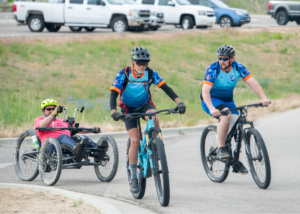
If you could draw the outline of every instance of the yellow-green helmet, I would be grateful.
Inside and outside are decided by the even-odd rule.
[[[41,107],[43,110],[46,106],[55,105],[53,106],[58,106],[57,102],[53,99],[49,98],[51,99],[45,99],[43,102],[42,100]]]

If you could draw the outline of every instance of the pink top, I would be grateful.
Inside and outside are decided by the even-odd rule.
[[[43,131],[35,130],[38,136],[41,141],[42,144],[47,138],[51,137],[56,138],[63,134],[65,134],[69,136],[70,138],[70,131],[68,130],[59,130]],[[68,122],[63,122],[62,118],[56,118],[56,120],[53,120],[49,126],[47,127],[68,127]],[[34,123],[34,127],[36,128],[39,127],[39,123],[46,118],[41,116],[37,118],[36,118]]]

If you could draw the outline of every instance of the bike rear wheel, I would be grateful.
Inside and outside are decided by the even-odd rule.
[[[29,129],[21,133],[21,134],[17,140],[14,153],[14,165],[15,171],[20,180],[25,181],[31,181],[35,179],[38,175],[39,174],[38,165],[38,157],[39,151],[34,146],[31,137],[37,135],[35,131],[36,130]]]
[[[141,181],[141,183],[139,183],[139,192],[137,193],[132,193],[133,197],[136,199],[142,199],[144,196],[146,188],[146,178],[142,178]],[[127,143],[126,158],[126,166],[128,178],[129,185],[130,184],[131,176],[130,170],[129,167],[129,151],[131,143],[130,138],[129,138]],[[143,176],[142,169],[141,171],[142,167],[138,159],[137,166],[137,173],[139,176]],[[140,148],[139,146],[139,150],[140,152]],[[138,180],[140,180],[139,177]]]
[[[208,156],[209,153],[218,146],[217,133],[217,127],[213,125],[211,125],[207,127],[203,131],[200,144],[200,151],[202,163],[206,173],[209,178],[214,182],[223,183],[221,182],[225,181],[229,173],[229,168],[228,164],[222,162],[217,160],[212,159],[211,156]]]
[[[99,180],[103,182],[110,182],[115,176],[117,172],[118,167],[119,157],[118,148],[114,138],[108,135],[104,135],[98,140],[97,145],[102,145],[102,141],[106,141],[108,145],[106,153],[104,157],[101,161],[100,164],[102,165],[96,165],[94,166],[95,172]]]
[[[249,145],[252,157],[252,159],[248,153],[247,154],[247,149],[246,151],[248,163],[250,168],[251,174],[255,182],[259,188],[264,189],[268,188],[270,184],[271,180],[271,168],[268,153],[263,139],[259,132],[255,129],[254,128],[251,128],[247,131],[246,138]]]
[[[155,172],[157,172],[158,173],[154,175],[154,178],[158,199],[162,207],[163,206],[168,206],[170,199],[170,193],[169,178],[169,174],[167,160],[164,147],[163,142],[159,137],[155,137],[152,142],[152,147],[153,165],[155,168]]]
[[[48,138],[44,141],[40,151],[39,160],[39,170],[41,177],[41,178],[45,185],[52,186],[56,184],[60,177],[62,168],[62,149],[60,144],[57,140],[57,139],[51,137],[49,138]]]

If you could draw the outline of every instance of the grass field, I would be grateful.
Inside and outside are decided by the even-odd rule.
[[[181,34],[165,37],[157,37],[147,36],[143,39],[111,39],[103,41],[86,40],[85,42],[74,41],[57,44],[45,44],[39,41],[32,43],[13,42],[0,45],[0,102],[0,125],[2,130],[11,127],[16,130],[24,129],[24,124],[31,126],[35,118],[41,115],[40,102],[46,98],[52,98],[69,109],[68,116],[73,115],[74,107],[86,106],[85,112],[77,118],[80,122],[88,125],[93,124],[113,123],[110,116],[109,99],[110,93],[109,89],[115,77],[119,71],[130,63],[130,52],[134,46],[144,46],[150,51],[152,60],[149,66],[156,71],[179,96],[187,106],[187,112],[184,116],[176,115],[161,117],[161,121],[165,121],[165,126],[192,126],[198,124],[200,120],[204,120],[209,118],[202,109],[199,97],[202,82],[206,68],[213,62],[217,60],[216,51],[221,44],[229,44],[234,45],[237,51],[236,60],[245,65],[262,86],[269,99],[277,99],[293,93],[300,93],[300,63],[299,59],[300,39],[299,34],[292,34],[272,33],[265,31],[257,33],[241,32],[234,30],[225,30],[223,31],[212,31],[208,33],[188,35]],[[241,79],[235,89],[235,100],[237,104],[249,103],[258,98]],[[164,92],[153,85],[151,89],[153,100],[158,109],[171,108],[177,106]]]

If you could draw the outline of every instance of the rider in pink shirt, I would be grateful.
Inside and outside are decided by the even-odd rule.
[[[93,148],[97,145],[92,140],[85,136],[77,136],[77,144],[74,139],[71,138],[69,130],[57,130],[43,131],[35,130],[42,144],[47,138],[51,137],[56,138],[60,144],[64,144],[62,145],[69,150],[75,155],[76,159],[81,160],[85,154],[83,150],[84,145],[91,145]],[[60,109],[64,107],[58,105],[56,101],[52,99],[45,99],[41,104],[42,111],[44,114],[44,116],[41,116],[35,119],[34,126],[35,128],[40,127],[68,127],[68,122],[63,122],[63,118],[56,118],[60,112],[61,114]],[[101,128],[94,127],[95,133],[99,133]],[[49,148],[49,152],[50,150],[53,148]],[[83,132],[86,133],[88,132]]]

